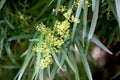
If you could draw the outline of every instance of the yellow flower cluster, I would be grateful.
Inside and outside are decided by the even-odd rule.
[[[51,55],[47,53],[45,57],[40,60],[40,64],[41,68],[42,69],[46,68],[49,64],[52,64],[52,56]]]
[[[70,31],[69,30],[70,24],[68,20],[67,20],[60,22],[61,21],[56,21],[55,23],[55,27],[57,32],[60,36],[65,38],[69,36],[70,32],[69,34]]]
[[[52,59],[51,52],[47,45],[48,42],[50,45],[56,53],[59,53],[60,52],[60,48],[64,42],[64,38],[68,37],[69,36],[64,37],[63,35],[62,37],[63,33],[59,33],[61,32],[60,31],[64,32],[66,31],[64,30],[68,31],[70,31],[66,29],[68,29],[70,25],[70,22],[69,25],[65,25],[65,22],[62,22],[62,24],[57,24],[60,22],[58,21],[59,22],[55,24],[56,26],[56,28],[53,28],[56,30],[49,29],[51,28],[47,27],[42,23],[38,24],[36,27],[36,29],[42,33],[43,35],[44,33],[44,39],[42,43],[42,47],[40,51],[38,48],[38,45],[35,45],[33,48],[34,51],[36,51],[36,53],[40,53],[43,55],[43,58],[41,58],[40,63],[41,69],[43,69],[47,67],[48,65],[52,63]],[[68,27],[68,28],[64,29],[65,26]],[[60,28],[61,26],[62,28],[63,29]],[[58,28],[59,29],[61,30],[59,31]],[[58,37],[57,35],[58,35],[60,36]],[[54,33],[58,33],[56,34]],[[38,55],[40,54],[36,54]],[[58,27],[59,25],[59,28]]]
[[[80,6],[80,0],[74,0],[74,6]]]
[[[59,10],[57,10],[63,13],[66,9],[66,6],[60,6]]]
[[[51,64],[53,60],[52,61],[52,57],[50,49],[49,49],[47,44],[49,44],[55,52],[56,53],[60,53],[60,48],[64,43],[65,38],[68,38],[70,35],[70,28],[69,30],[70,26],[70,22],[72,22],[79,23],[79,19],[77,19],[73,16],[72,12],[73,14],[73,9],[71,8],[67,10],[66,11],[66,7],[65,6],[61,6],[59,10],[58,11],[62,13],[65,18],[66,19],[62,21],[56,20],[54,26],[54,28],[53,29],[45,25],[42,22],[36,26],[35,26],[38,31],[43,34],[44,34],[44,39],[41,44],[42,44],[42,46],[41,50],[39,50],[39,46],[38,44],[33,47],[33,49],[37,54],[38,55],[42,55],[42,59],[41,57],[40,62],[41,69],[47,68],[46,67],[50,64]]]
[[[69,10],[63,14],[65,18],[69,20],[72,13],[72,8],[69,8],[71,9],[67,9]]]
[[[41,23],[36,26],[35,26],[37,30],[41,32],[43,34],[49,33],[47,32],[49,31],[50,33],[51,29],[50,28],[46,28],[46,27],[43,23],[42,21]]]
[[[73,11],[73,7],[72,7],[66,11],[65,6],[61,6],[59,10],[62,14],[63,12],[63,15],[67,20],[71,22],[78,23],[80,22],[80,20],[74,17],[73,13],[72,15]]]

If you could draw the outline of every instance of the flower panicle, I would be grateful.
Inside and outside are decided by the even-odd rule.
[[[48,27],[42,22],[34,27],[36,27],[36,31],[37,30],[41,33],[39,34],[44,34],[44,38],[42,42],[42,46],[41,50],[39,50],[39,46],[37,45],[34,46],[33,49],[37,54],[38,55],[42,55],[42,58],[40,60],[40,65],[41,69],[42,69],[46,68],[50,63],[51,65],[53,61],[52,59],[52,55],[51,55],[52,53],[50,49],[48,47],[47,43],[49,43],[49,44],[55,52],[56,53],[60,53],[60,49],[63,44],[64,44],[64,40],[70,36],[70,24],[71,22],[78,23],[80,22],[80,20],[74,17],[73,12],[73,7],[71,7],[71,8],[67,10],[65,6],[61,6],[59,10],[58,11],[62,13],[64,18],[64,20],[62,21],[56,20],[54,26],[54,28],[49,28],[49,25]],[[39,43],[39,42],[40,41],[36,42]]]

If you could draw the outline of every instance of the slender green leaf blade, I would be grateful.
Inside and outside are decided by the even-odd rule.
[[[32,76],[32,80],[33,80],[35,76],[39,73],[40,66],[40,62],[41,54],[39,52],[36,58],[35,70]],[[43,34],[41,34],[40,39],[38,43],[38,49],[41,50],[42,46],[43,36],[44,38]]]
[[[23,35],[19,35],[13,36],[7,39],[7,41],[9,41],[21,39],[27,39],[32,38],[33,35],[31,34],[25,34]]]
[[[54,64],[54,66],[51,72],[51,80],[53,80],[58,68],[57,64]]]
[[[76,70],[75,77],[76,80],[80,80],[80,78],[77,65],[75,59],[76,58],[72,55],[75,53],[71,52],[70,51],[70,55],[67,56],[69,56],[72,63]]]
[[[14,25],[13,27],[12,23],[9,23],[11,22],[6,19],[8,18],[5,18],[5,20],[9,27],[14,30]]]
[[[87,21],[88,9],[88,4],[86,4],[86,0],[84,0],[84,5],[85,3],[83,14],[83,33],[82,37],[83,41],[83,47],[85,45],[84,43],[85,35],[86,37],[87,25]]]
[[[92,10],[94,13],[95,8],[96,0],[92,0]]]
[[[39,73],[39,80],[45,80],[44,77],[44,70],[41,70],[40,68]]]
[[[109,7],[117,20],[118,21],[117,15],[116,11],[115,6],[112,0],[107,0],[107,1],[109,5]]]
[[[75,74],[76,72],[76,70],[70,60],[69,57],[68,57],[63,49],[61,49],[61,50],[63,54],[65,59],[71,68],[74,72]]]
[[[63,72],[62,66],[59,61],[56,54],[50,45],[47,43],[48,48],[51,50],[52,54],[53,57],[56,63]]]
[[[31,42],[28,48],[28,51],[23,64],[19,71],[18,72],[14,79],[15,80],[21,80],[22,77],[24,72],[25,72],[25,68],[26,69],[28,65],[30,60],[31,60],[32,57],[35,52],[33,50],[31,53],[31,51],[33,47],[34,42]],[[33,37],[34,38],[37,36],[38,32],[36,32]],[[19,79],[17,79],[17,78],[18,78]]]
[[[76,11],[75,18],[79,19],[79,15],[80,17],[82,7],[83,1],[80,0],[80,6],[78,6]],[[77,27],[77,23],[74,23],[73,26],[71,37],[72,41],[73,41],[75,34],[76,29]]]
[[[109,53],[112,54],[112,52],[106,47],[95,37],[94,37],[90,40],[97,45],[104,50]]]
[[[60,7],[61,0],[58,0],[57,2],[56,13],[57,16],[58,12],[58,11]]]
[[[1,10],[6,1],[7,0],[1,0],[0,3],[0,10]]]
[[[10,47],[10,43],[6,43],[5,46],[5,48],[10,59],[14,64],[18,64],[17,63],[14,56],[11,51]]]
[[[120,27],[120,0],[115,0],[116,8],[117,15],[118,19],[119,29]]]
[[[88,40],[90,40],[92,37],[95,30],[95,29],[97,22],[98,17],[99,5],[99,0],[96,0],[95,9],[94,14],[93,12],[93,17],[90,28],[88,36]]]
[[[76,41],[76,45],[80,54],[81,59],[84,67],[89,80],[94,80],[92,78],[92,74],[87,60],[86,55],[84,53],[83,49],[79,48],[81,47],[81,45],[77,39]]]

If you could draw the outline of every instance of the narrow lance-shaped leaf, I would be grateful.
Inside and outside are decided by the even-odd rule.
[[[99,5],[99,0],[96,0],[95,9],[93,14],[93,18],[91,23],[90,28],[88,35],[88,39],[86,45],[85,53],[87,54],[88,53],[89,43],[90,45],[90,40],[93,36],[97,22],[98,17]]]
[[[76,40],[76,45],[78,50],[80,54],[81,59],[84,67],[89,80],[94,80],[92,78],[92,74],[87,60],[86,55],[85,55],[83,50],[84,50],[78,40]],[[82,48],[82,49],[81,50],[81,48]]]
[[[50,72],[51,70],[50,69],[50,65],[48,65],[47,70],[48,75],[49,79],[50,80],[51,80],[51,76]]]
[[[13,54],[12,53],[11,49],[10,48],[10,43],[7,42],[5,45],[5,48],[10,59],[13,63],[17,65],[17,63]]]
[[[34,73],[33,71],[32,80],[33,80],[36,74],[37,76],[38,72],[39,74],[40,64],[41,53],[39,52],[40,53],[36,53],[38,54],[36,58],[35,69]],[[44,38],[43,34],[41,34],[40,39],[38,43],[38,49],[41,50],[42,46],[43,36]]]
[[[58,0],[57,2],[56,13],[57,16],[58,12],[58,11],[60,7],[61,0]]]
[[[57,64],[54,64],[54,66],[51,72],[51,78],[49,79],[53,80],[58,68]]]
[[[14,27],[12,23],[10,23],[10,22],[6,17],[5,20],[9,27],[14,30]]]
[[[95,8],[96,0],[92,0],[92,10],[94,13]]]
[[[0,10],[1,10],[6,1],[7,0],[1,0],[0,3]]]
[[[34,35],[30,34],[26,34],[24,35],[19,35],[13,36],[7,39],[7,41],[9,41],[21,39],[28,39],[32,37]]]
[[[116,8],[117,15],[119,27],[120,29],[120,0],[115,0]]]
[[[94,37],[90,40],[97,45],[104,50],[109,53],[112,54],[112,52],[106,47],[95,37]]]
[[[70,51],[70,55],[67,56],[69,56],[71,61],[73,65],[76,70],[75,77],[76,80],[81,80],[79,74],[78,66],[77,66],[75,58],[73,55],[75,53],[72,51]]]
[[[34,42],[31,42],[29,46],[28,51],[26,57],[22,66],[17,74],[14,79],[15,80],[17,79],[17,80],[21,80],[22,77],[24,72],[28,65],[30,60],[31,60],[32,56],[34,53],[35,52],[31,52]],[[38,32],[36,32],[33,37],[34,38],[37,36]],[[17,78],[18,76],[18,79]]]
[[[71,68],[74,72],[75,74],[76,72],[76,70],[73,66],[73,65],[70,60],[69,57],[68,57],[63,49],[61,49],[62,52],[65,59]]]
[[[52,54],[53,57],[56,63],[63,72],[62,66],[59,61],[56,54],[48,42],[47,45],[50,50],[51,50]]]
[[[39,73],[39,80],[45,80],[44,77],[44,70],[41,70],[40,68]]]
[[[109,7],[111,10],[114,16],[117,20],[118,21],[116,10],[115,6],[112,0],[107,0]]]
[[[78,0],[80,1],[80,5],[78,6],[76,11],[75,18],[79,19],[79,17],[81,13],[82,6],[83,2],[83,0]],[[73,42],[75,32],[77,27],[77,23],[74,23],[73,26],[71,37],[71,38]]]
[[[85,44],[84,43],[84,39],[86,35],[87,27],[87,20],[88,8],[88,3],[87,5],[86,0],[84,0],[84,3],[85,7],[84,5],[83,18],[83,33],[82,37],[83,43],[83,47]]]
[[[99,0],[96,0],[95,9],[94,14],[93,12],[93,17],[90,28],[88,36],[88,40],[90,40],[92,37],[95,30],[95,29],[97,22],[98,17],[99,5]]]
[[[53,66],[51,73],[51,78],[49,79],[53,80],[57,71],[59,70],[59,66],[58,68],[57,64],[54,64],[54,68]],[[65,60],[62,54],[62,57],[63,58],[59,57],[58,58],[60,61],[60,63],[62,66]],[[60,59],[61,58],[61,61]]]

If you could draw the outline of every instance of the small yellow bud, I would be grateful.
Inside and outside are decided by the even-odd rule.
[[[63,14],[65,18],[69,20],[70,17],[72,13],[72,9],[70,7],[70,10],[69,8],[67,12]]]
[[[66,7],[64,6],[60,6],[60,7],[59,11],[63,13],[65,11]]]
[[[72,15],[71,20],[72,22],[79,23],[80,21],[80,20],[76,18]]]

